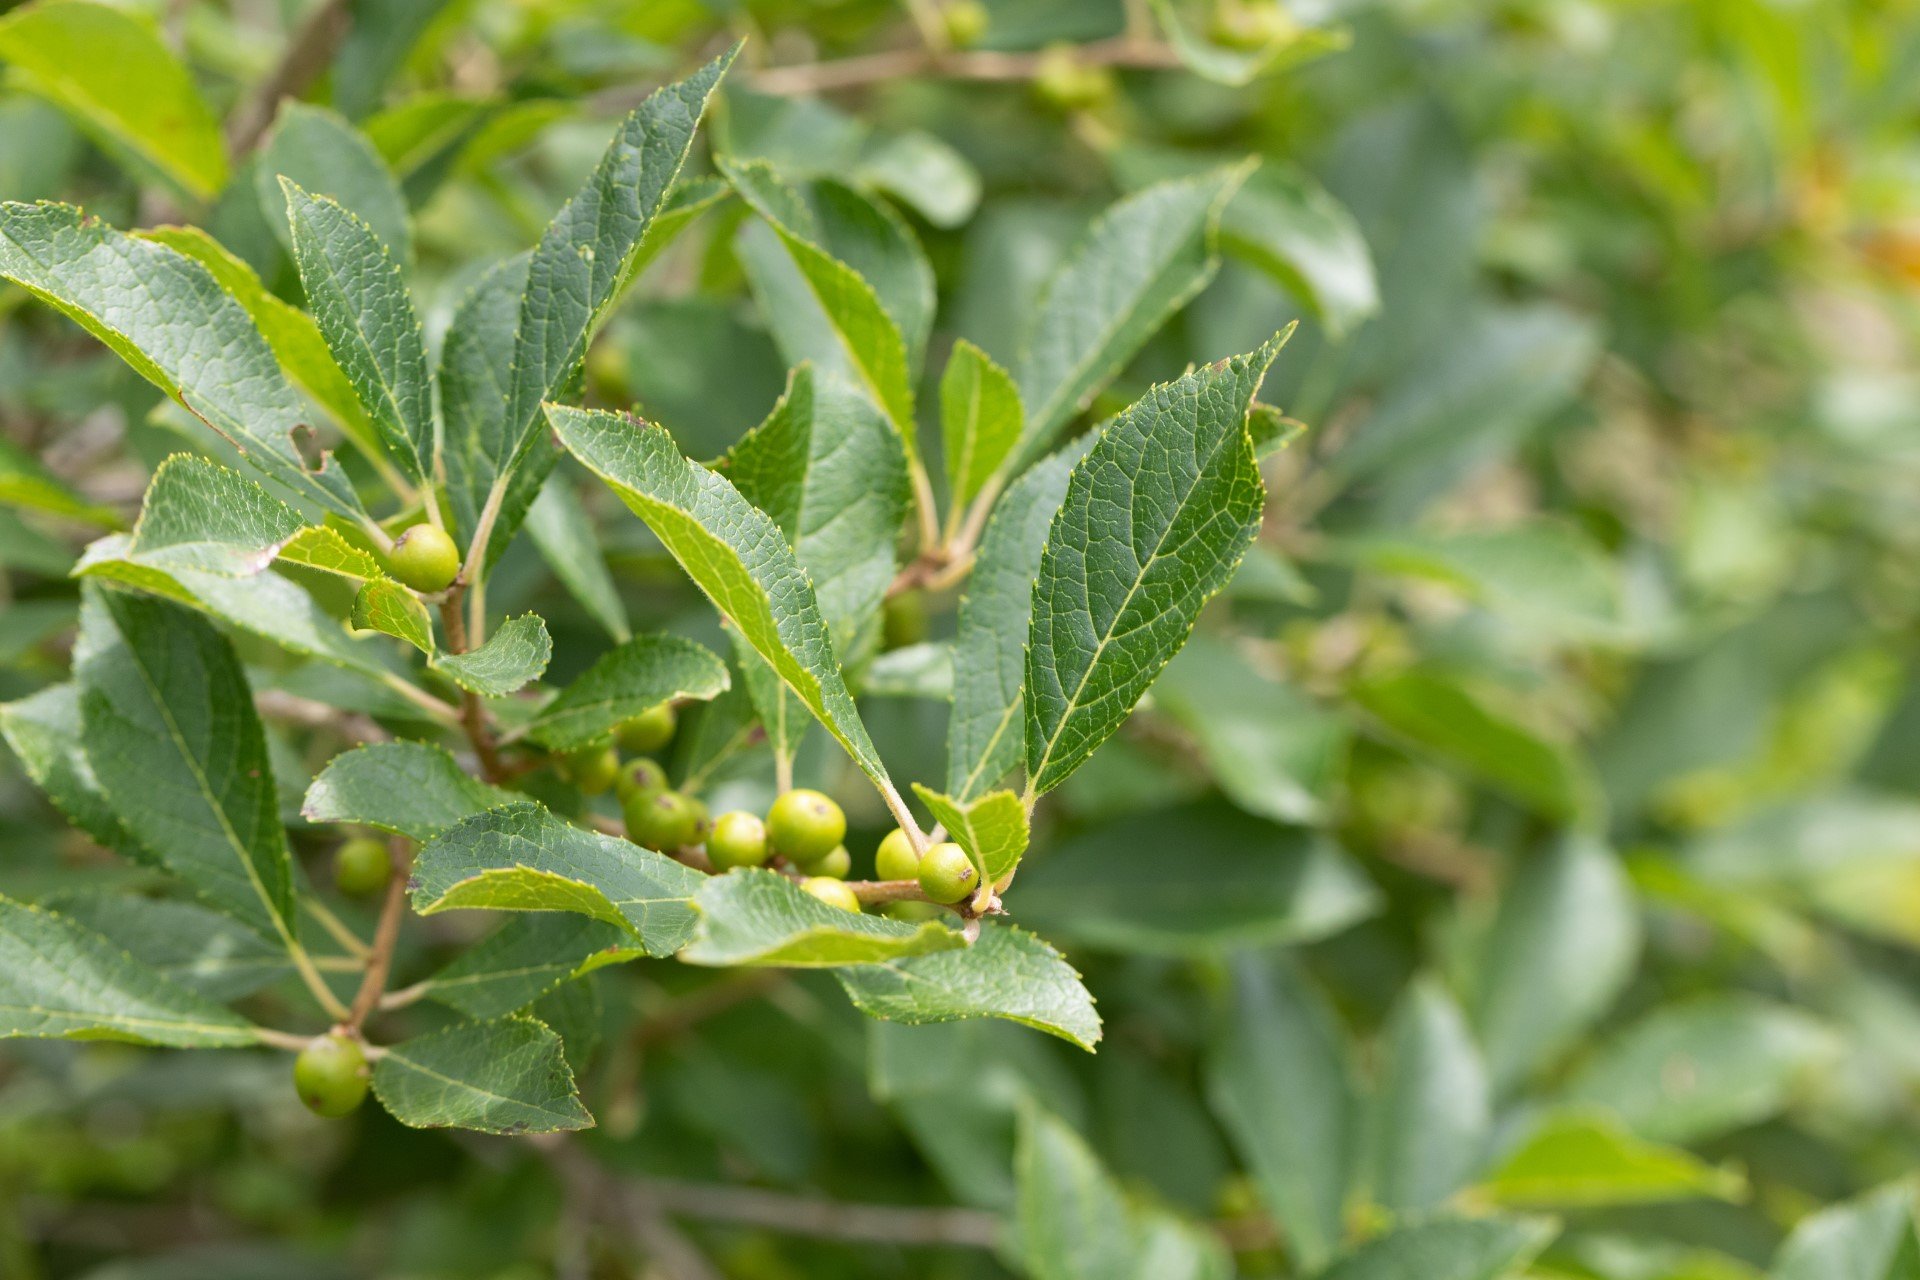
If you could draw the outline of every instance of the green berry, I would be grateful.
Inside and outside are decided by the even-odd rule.
[[[394,576],[401,582],[417,591],[433,593],[445,590],[454,581],[460,566],[459,552],[452,539],[445,531],[431,524],[418,524],[407,529],[395,543],[390,559]]]
[[[385,888],[391,876],[392,866],[386,842],[370,837],[357,837],[344,842],[336,851],[334,863],[334,879],[336,886],[342,893],[358,897],[373,895]]]
[[[587,748],[568,754],[562,762],[562,772],[585,795],[599,795],[614,786],[620,775],[620,760],[611,743]]]
[[[843,842],[846,831],[845,815],[834,801],[820,792],[806,789],[795,789],[778,797],[768,815],[767,825],[773,849],[796,863],[803,864],[823,858]]]
[[[800,888],[829,905],[857,914],[861,912],[861,904],[856,894],[844,881],[824,876],[816,876],[802,880]]]
[[[671,703],[662,703],[637,716],[623,722],[616,730],[619,744],[625,750],[638,753],[655,753],[667,746],[674,736],[677,726],[677,715]]]
[[[623,808],[629,838],[643,846],[660,852],[690,847],[698,841],[701,812],[687,797],[671,790],[634,796]]]
[[[1073,45],[1063,43],[1050,46],[1041,53],[1033,82],[1034,89],[1044,102],[1060,111],[1081,111],[1100,107],[1112,98],[1115,86],[1112,78],[1105,68],[1082,65]]]
[[[900,900],[886,903],[882,909],[882,913],[889,917],[912,923],[918,923],[937,918],[943,914],[941,907],[929,902],[914,900]]]
[[[845,846],[840,845],[823,857],[801,865],[800,870],[810,876],[845,880],[851,871],[851,857]]]
[[[623,804],[635,795],[663,791],[668,787],[667,777],[663,768],[655,760],[641,757],[627,761],[622,765],[614,783],[615,794]]]
[[[316,1038],[297,1055],[294,1067],[295,1086],[301,1100],[312,1112],[325,1117],[336,1118],[352,1113],[364,1100],[370,1087],[366,1056],[357,1042],[343,1035],[327,1034]]]
[[[880,880],[918,879],[920,859],[910,839],[903,830],[897,829],[890,833],[880,842],[875,855],[876,875]]]
[[[944,8],[944,21],[949,41],[957,48],[974,47],[984,35],[990,23],[990,13],[981,0],[951,0]]]
[[[958,844],[947,842],[931,846],[921,859],[918,876],[922,891],[934,901],[946,904],[956,903],[971,894],[978,885],[978,873],[965,851]]]
[[[769,856],[766,827],[758,816],[742,811],[724,813],[714,822],[706,843],[707,853],[716,870],[723,871],[734,867],[763,865]]]

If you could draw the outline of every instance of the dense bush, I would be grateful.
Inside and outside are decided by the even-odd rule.
[[[1909,1171],[1920,1148],[1920,685],[1914,684],[1920,11],[1904,0],[1273,4],[1269,0],[339,1],[36,0],[0,12],[0,912],[0,1163],[0,1275],[119,1277],[1333,1277],[1339,1280],[1908,1280],[1920,1274]]]

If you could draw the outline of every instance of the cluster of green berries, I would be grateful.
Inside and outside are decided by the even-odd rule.
[[[905,831],[895,830],[883,839],[876,852],[876,874],[883,880],[915,880],[927,898],[939,903],[955,904],[972,895],[979,886],[979,874],[963,848],[954,842],[933,843],[924,853],[917,853]]]

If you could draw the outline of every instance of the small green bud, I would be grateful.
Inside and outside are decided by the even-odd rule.
[[[824,857],[843,842],[846,831],[845,815],[837,804],[819,791],[797,788],[779,796],[771,808],[766,822],[773,849],[796,863],[804,864]]]
[[[666,772],[655,760],[641,757],[624,762],[614,783],[616,797],[624,804],[635,795],[667,790],[668,784]]]
[[[698,842],[701,813],[687,797],[671,790],[635,795],[623,808],[629,838],[644,847],[664,852],[688,847]]]
[[[896,829],[885,837],[878,846],[875,857],[876,875],[880,880],[918,879],[920,859],[913,847],[911,840],[903,830]]]
[[[297,1092],[303,1103],[316,1114],[331,1118],[345,1116],[361,1106],[369,1090],[368,1064],[361,1046],[354,1040],[340,1034],[328,1034],[316,1038],[298,1053],[294,1066],[294,1078]]]
[[[371,896],[385,888],[391,876],[392,866],[388,848],[383,840],[370,837],[356,837],[343,843],[334,854],[334,884],[344,894],[357,897]]]
[[[395,543],[390,559],[394,577],[414,590],[429,593],[442,592],[452,584],[460,568],[459,552],[450,536],[443,530],[428,522],[409,527]]]
[[[855,914],[861,913],[861,903],[854,891],[843,881],[829,877],[815,876],[802,881],[801,886],[803,890],[827,904]]]
[[[671,703],[662,703],[637,716],[625,721],[616,729],[618,744],[626,751],[647,754],[658,752],[670,743],[677,729],[677,714]]]
[[[845,846],[840,845],[823,857],[801,865],[800,870],[810,876],[845,880],[851,871],[851,857]]]
[[[736,867],[763,865],[769,856],[766,827],[758,816],[742,811],[724,813],[714,822],[706,843],[707,853],[716,870],[723,871]]]
[[[946,904],[957,903],[974,891],[978,884],[978,873],[965,851],[956,843],[947,842],[931,846],[921,859],[918,876],[922,891],[934,901]]]

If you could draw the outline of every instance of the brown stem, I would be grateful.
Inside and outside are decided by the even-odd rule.
[[[460,722],[487,781],[496,784],[506,781],[510,775],[502,762],[486,708],[478,694],[463,690],[460,708]],[[439,606],[449,652],[464,653],[468,648],[468,634],[462,607],[462,588],[456,587],[443,598]]]
[[[282,99],[300,95],[321,76],[344,40],[351,25],[351,0],[323,0],[292,36],[279,64],[228,121],[228,151],[237,158],[251,151],[268,128]]]
[[[748,79],[752,89],[768,94],[802,94],[844,90],[907,77],[926,77],[997,82],[1030,80],[1037,74],[1044,54],[1036,52],[971,51],[954,53],[922,48],[907,48],[814,63],[762,69]],[[1074,54],[1083,65],[1122,68],[1169,69],[1182,65],[1176,52],[1167,45],[1122,36],[1077,47]]]
[[[411,858],[407,839],[395,837],[388,842],[392,871],[366,963],[366,973],[348,1011],[347,1024],[356,1033],[379,1004],[387,982],[405,908]]]
[[[309,729],[329,729],[356,742],[367,743],[388,741],[393,736],[369,716],[340,710],[322,702],[282,691],[268,689],[255,694],[254,701],[257,711],[265,717]]]

